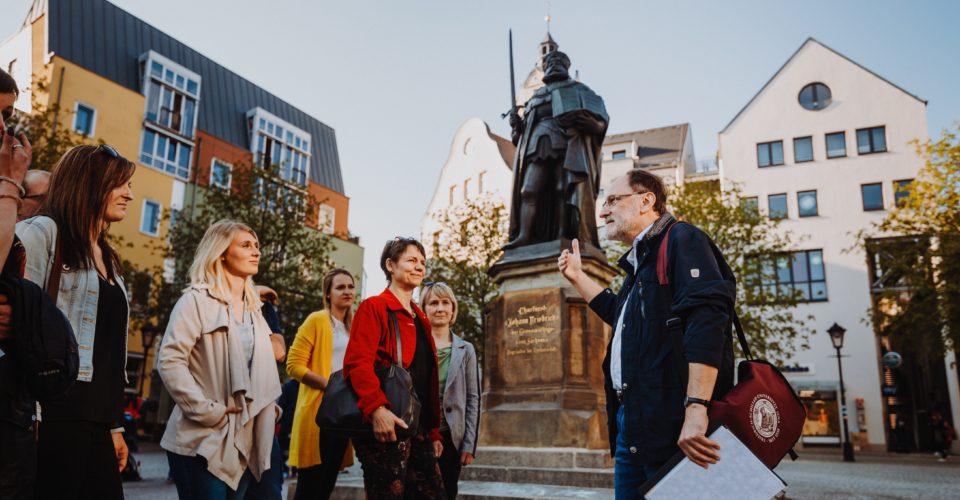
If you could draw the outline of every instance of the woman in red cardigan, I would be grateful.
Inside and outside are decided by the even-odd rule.
[[[388,288],[379,295],[363,300],[355,315],[343,365],[344,378],[350,382],[360,397],[358,406],[367,421],[372,421],[375,438],[354,439],[353,444],[362,466],[367,499],[403,499],[405,487],[418,498],[447,500],[436,459],[442,454],[442,439],[439,433],[440,418],[439,381],[436,350],[429,321],[411,299],[414,291],[420,284],[425,274],[425,250],[416,239],[398,237],[385,245],[379,262],[388,282]],[[390,411],[390,405],[382,391],[373,367],[391,365],[395,359],[396,339],[389,326],[389,310],[396,315],[402,347],[402,364],[412,378],[413,386],[422,405],[417,435],[403,441],[396,441],[395,425],[406,428],[405,423]]]

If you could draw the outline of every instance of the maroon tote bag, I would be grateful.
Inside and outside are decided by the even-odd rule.
[[[765,464],[772,470],[788,452],[794,460],[796,456],[792,448],[800,437],[806,416],[806,410],[796,393],[779,370],[767,361],[753,359],[738,317],[734,308],[733,313],[733,324],[742,350],[746,359],[739,364],[737,384],[721,399],[712,401],[708,409],[708,416],[711,421],[719,420]],[[667,322],[684,385],[688,379],[687,363],[683,353],[683,325],[679,317],[675,315]],[[667,260],[670,226],[659,249],[657,266],[659,284],[664,285],[669,284]],[[714,245],[717,260],[723,259]]]

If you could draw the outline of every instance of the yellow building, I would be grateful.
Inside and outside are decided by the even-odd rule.
[[[16,108],[31,113],[32,81],[37,78],[47,80],[47,92],[35,95],[40,106],[58,103],[64,111],[57,123],[88,134],[93,142],[101,140],[138,164],[133,180],[135,202],[128,208],[126,219],[110,228],[111,235],[122,239],[121,257],[142,269],[164,267],[163,256],[150,250],[164,243],[167,229],[160,219],[164,209],[180,210],[202,198],[202,190],[211,185],[219,173],[230,172],[234,162],[248,161],[255,152],[291,165],[282,180],[324,201],[317,218],[307,224],[337,237],[332,258],[356,276],[362,276],[363,251],[358,238],[351,238],[347,227],[349,199],[344,192],[334,131],[326,125],[105,0],[35,0],[19,32],[0,45],[0,67],[10,72],[24,90]],[[153,365],[152,349],[145,364],[140,332],[130,331],[128,361],[130,388],[136,388],[142,366],[147,373],[142,394],[151,394],[149,383]]]

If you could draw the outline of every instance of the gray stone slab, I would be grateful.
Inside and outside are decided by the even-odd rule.
[[[577,448],[536,448],[514,447],[478,447],[475,464],[486,466],[529,468],[566,469],[612,469],[614,464],[607,450],[592,450]]]
[[[462,481],[497,482],[516,484],[530,484],[590,488],[614,488],[614,475],[612,469],[554,469],[532,468],[513,468],[482,466],[474,465],[463,468],[460,477]]]
[[[511,500],[546,499],[567,500],[571,499],[588,500],[614,500],[614,489],[588,488],[580,488],[523,484],[515,484],[498,482],[460,481],[458,499],[469,500]],[[348,479],[341,478],[338,482],[330,500],[365,500],[362,479],[353,477]],[[291,499],[295,488],[291,487],[291,492],[287,499]]]

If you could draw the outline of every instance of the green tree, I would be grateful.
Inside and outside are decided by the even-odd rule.
[[[33,149],[31,168],[50,171],[65,152],[74,146],[93,143],[86,134],[81,134],[71,129],[73,111],[61,108],[50,95],[51,105],[42,105],[37,96],[50,94],[47,80],[34,77],[31,96],[31,113],[16,112],[7,125],[26,135]]]
[[[307,315],[323,308],[322,278],[326,271],[337,264],[329,258],[334,246],[332,237],[305,225],[307,221],[316,219],[319,202],[302,188],[280,180],[283,166],[273,165],[263,168],[257,165],[236,164],[233,169],[230,191],[217,188],[201,189],[194,209],[188,205],[183,211],[168,212],[165,217],[170,223],[168,242],[153,249],[165,257],[170,267],[139,270],[129,265],[126,278],[134,284],[131,288],[133,316],[141,322],[148,319],[164,330],[175,303],[189,283],[189,269],[199,243],[210,225],[222,219],[236,220],[247,224],[256,232],[262,253],[258,274],[253,278],[256,284],[269,286],[277,292],[280,323],[289,345]]]
[[[703,230],[711,237],[727,260],[737,280],[737,310],[754,356],[781,365],[787,362],[798,349],[807,349],[809,334],[814,332],[806,326],[806,322],[813,320],[813,316],[799,317],[793,309],[805,299],[800,292],[777,285],[776,268],[791,264],[789,256],[793,246],[793,235],[778,228],[779,221],[757,210],[755,203],[741,197],[741,188],[735,184],[723,192],[715,181],[688,182],[681,187],[673,188],[669,196],[668,210],[679,220],[689,222]],[[604,240],[602,244],[610,264],[615,266],[620,257],[631,248],[628,244]],[[611,287],[616,291],[622,284],[623,274],[614,279]],[[743,357],[739,345],[734,342],[737,355]]]
[[[958,139],[959,123],[956,130],[945,130],[939,141],[922,143],[913,141],[919,156],[925,159],[925,164],[909,187],[899,191],[885,219],[858,233],[857,250],[866,250],[873,272],[874,303],[869,315],[876,334],[887,337],[903,350],[918,354],[922,363],[941,358],[949,351],[960,348],[960,143]]]
[[[440,229],[434,236],[434,241],[428,243],[430,257],[427,262],[427,281],[446,282],[453,290],[458,300],[458,314],[454,329],[457,334],[474,346],[481,367],[483,365],[485,342],[485,325],[483,309],[500,295],[499,288],[488,274],[489,269],[502,255],[502,247],[507,241],[509,220],[507,211],[502,202],[486,193],[438,212],[435,217]]]

